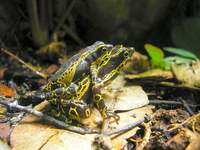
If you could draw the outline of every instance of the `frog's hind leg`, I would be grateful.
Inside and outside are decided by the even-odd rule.
[[[85,103],[78,101],[71,101],[63,99],[61,99],[61,103],[60,106],[61,112],[67,116],[71,119],[79,121],[82,119],[87,118],[90,116],[91,112],[89,105],[88,105]]]
[[[60,118],[61,116],[61,111],[60,111],[58,99],[53,99],[49,100],[49,101],[51,105],[51,115],[56,118]]]
[[[60,87],[55,89],[55,90],[48,92],[45,93],[45,98],[49,100],[54,99],[59,97],[60,98],[70,99],[71,100],[76,93],[77,88],[78,90],[78,85],[72,82],[68,87]]]

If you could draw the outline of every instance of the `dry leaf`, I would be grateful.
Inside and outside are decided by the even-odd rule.
[[[84,150],[82,149],[92,150],[96,148],[96,145],[94,144],[95,138],[98,134],[90,134],[82,135],[65,130],[61,129],[57,129],[49,125],[46,125],[41,122],[38,118],[31,116],[33,115],[28,115],[28,116],[24,118],[22,122],[14,128],[12,133],[11,136],[11,145],[14,150],[35,150],[39,149],[44,150],[48,149],[49,150],[53,149],[52,150],[56,149],[63,150],[69,149]],[[131,111],[119,114],[121,119],[118,126],[116,123],[110,124],[111,129],[121,127],[130,123],[134,122],[134,121],[139,119],[142,115],[143,118],[145,114],[151,114],[152,112],[152,107],[145,107],[132,111]],[[126,136],[122,136],[123,134],[118,137],[113,139],[111,143],[112,143],[113,150],[120,150],[126,143],[126,138],[128,138],[133,135],[134,131],[127,133],[126,131]],[[133,114],[136,114],[137,118],[133,118]],[[37,108],[42,109],[39,106]]]
[[[9,144],[7,144],[0,139],[0,150],[11,150],[11,148],[7,145]]]
[[[197,133],[195,133],[188,129],[184,128],[181,131],[167,142],[166,145],[168,149],[173,149],[171,150],[175,149],[176,150],[178,148],[179,150],[183,149],[181,150],[199,150],[200,148],[200,142],[199,144],[200,139],[200,135]]]
[[[183,83],[184,84],[185,84],[196,87],[200,87],[200,61],[195,61],[197,62],[186,63],[188,64],[175,65],[177,64],[172,65],[172,71],[177,79]]]
[[[50,75],[56,72],[59,68],[57,65],[53,64],[51,65],[47,68],[43,70],[42,69],[42,73],[49,75]]]
[[[0,95],[7,97],[11,97],[15,96],[16,92],[13,88],[6,86],[8,85],[0,84]]]
[[[6,71],[7,71],[7,68],[1,68],[0,71],[0,79],[3,79]]]
[[[130,80],[142,78],[155,78],[156,81],[156,78],[164,80],[173,78],[173,73],[172,75],[171,71],[167,71],[159,69],[154,69],[138,74],[130,74],[125,76],[125,78]]]
[[[9,142],[9,137],[11,132],[11,128],[13,128],[8,124],[4,123],[0,123],[0,138],[4,140],[5,142]]]
[[[141,107],[148,104],[149,102],[148,98],[146,94],[143,90],[141,86],[125,86],[126,82],[124,79],[125,78],[121,75],[119,75],[116,79],[111,82],[108,86],[103,89],[102,90],[101,92],[104,96],[106,107],[107,105],[109,109],[113,111],[119,110],[123,110],[123,111]]]
[[[128,62],[125,67],[125,71],[128,72],[137,72],[135,71],[139,72],[142,72],[148,69],[150,65],[148,59],[148,57],[144,55],[143,55],[140,53],[136,51],[135,51],[132,56],[131,61]]]

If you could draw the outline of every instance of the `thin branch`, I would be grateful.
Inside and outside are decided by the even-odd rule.
[[[66,33],[74,40],[80,45],[85,45],[85,44],[81,39],[76,33],[76,32],[71,29],[70,26],[64,25],[65,22],[67,18],[70,14],[70,13],[74,6],[77,0],[73,0],[69,5],[65,12],[64,11],[63,15],[59,21],[57,26],[56,27],[54,31],[54,33],[58,33],[61,27],[65,28],[64,29],[64,31],[62,31],[62,34],[66,34]]]
[[[142,124],[143,127],[144,125],[145,134],[141,142],[136,148],[136,150],[141,150],[145,149],[145,146],[149,143],[150,135],[151,137],[151,132],[150,123],[146,123],[148,124]]]
[[[47,122],[54,125],[76,133],[83,134],[87,134],[98,133],[99,131],[91,129],[86,129],[74,126],[68,125],[66,124],[61,121],[57,120],[54,118],[44,114],[41,112],[35,110],[31,108],[22,106],[14,103],[11,103],[6,100],[0,100],[0,104],[4,105],[10,108],[10,109],[14,109],[13,108],[21,111],[26,112],[38,117]]]
[[[21,59],[12,53],[8,50],[4,48],[1,48],[1,51],[15,59],[21,63],[29,69],[38,75],[45,79],[47,78],[47,75],[38,71],[33,67],[25,62]]]
[[[179,105],[178,106],[180,105],[183,106],[183,102],[177,101],[163,100],[150,100],[150,104],[158,105],[161,104],[175,105]],[[198,103],[197,105],[191,104],[187,104],[188,106],[196,108],[196,107],[200,106]]]
[[[77,0],[72,0],[72,1],[68,7],[59,21],[59,22],[55,29],[55,33],[56,31],[57,33],[62,26],[66,20],[72,9],[73,8],[76,1]]]
[[[170,133],[178,129],[183,127],[185,124],[190,123],[199,119],[197,118],[200,118],[200,112],[190,117],[181,123],[172,128],[168,129],[167,133],[168,132]]]
[[[183,105],[187,111],[188,111],[190,115],[194,115],[194,113],[186,101],[182,99],[179,100],[183,103]]]
[[[105,133],[104,134],[109,136],[115,134],[119,134],[127,131],[139,125],[145,121],[145,117],[141,118],[141,119],[136,121],[131,124],[129,124],[123,127],[119,128],[116,129],[109,132]]]

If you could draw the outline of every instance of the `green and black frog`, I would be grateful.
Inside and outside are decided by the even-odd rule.
[[[122,45],[113,46],[109,44],[105,44],[102,42],[96,42],[68,60],[65,64],[63,64],[59,70],[51,77],[46,86],[44,86],[41,96],[46,99],[51,103],[52,107],[53,114],[58,117],[62,115],[67,117],[71,119],[79,121],[90,116],[91,107],[96,107],[101,113],[104,118],[109,117],[109,113],[103,99],[100,88],[103,87],[115,78],[129,59],[133,52],[132,48],[123,47]]]

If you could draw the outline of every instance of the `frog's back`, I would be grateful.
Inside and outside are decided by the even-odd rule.
[[[92,45],[80,50],[80,52],[70,58],[61,65],[59,70],[49,78],[49,81],[56,81],[64,72],[70,68],[70,66],[71,66],[75,63],[80,59],[81,59],[81,56],[85,53],[89,52],[95,49],[96,46],[98,45],[105,44],[102,42],[98,41],[96,42]]]

